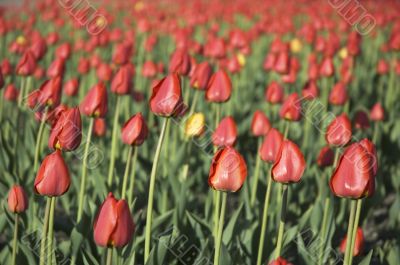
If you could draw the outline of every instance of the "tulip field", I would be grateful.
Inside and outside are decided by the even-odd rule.
[[[400,265],[400,1],[346,0],[232,0],[35,0],[2,0],[0,4],[0,195],[0,265],[340,265]]]

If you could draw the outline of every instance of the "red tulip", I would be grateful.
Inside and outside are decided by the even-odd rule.
[[[293,93],[286,98],[280,110],[280,117],[291,121],[298,121],[300,120],[302,115],[301,110],[301,102],[299,98],[297,93]]]
[[[286,260],[280,257],[279,258],[270,262],[269,265],[292,265],[294,264],[290,263]]]
[[[107,111],[107,92],[106,88],[102,82],[100,82],[93,87],[89,90],[86,96],[83,100],[80,105],[80,110],[84,115],[92,117],[103,117],[106,115]]]
[[[271,128],[270,122],[269,121],[265,114],[261,111],[260,110],[256,110],[253,116],[252,122],[251,125],[251,131],[254,136],[265,136]]]
[[[328,57],[325,57],[322,62],[320,67],[320,71],[319,71],[321,76],[326,77],[330,77],[334,75],[335,70],[332,58]]]
[[[51,64],[48,69],[47,72],[47,77],[52,78],[54,78],[58,76],[62,76],[64,73],[65,67],[65,63],[64,59],[58,58],[56,58]]]
[[[65,95],[70,96],[76,96],[78,92],[79,86],[79,80],[76,78],[75,78],[68,80],[64,85],[64,86],[63,90]]]
[[[275,64],[276,58],[277,57],[275,53],[268,53],[265,58],[263,64],[263,68],[265,71],[269,71],[273,68]]]
[[[68,109],[62,112],[59,117],[57,121],[51,131],[48,143],[49,147],[55,149],[59,149],[63,151],[72,151],[78,148],[81,142],[82,136],[82,130],[81,117],[78,106],[74,108]]]
[[[387,74],[389,71],[389,65],[384,59],[380,59],[378,62],[377,67],[377,73],[381,75]]]
[[[378,163],[376,150],[375,146],[371,141],[366,138],[365,138],[359,142],[368,152],[371,160],[372,168],[372,172],[374,176],[376,176],[378,168]]]
[[[96,136],[101,137],[105,135],[106,133],[106,124],[105,119],[101,118],[95,118],[93,130],[93,132]]]
[[[237,128],[236,124],[234,120],[231,116],[228,116],[221,120],[221,121],[212,136],[212,141],[214,145],[219,147],[228,146],[234,146],[236,142],[237,138]]]
[[[132,45],[131,45],[127,43],[120,43],[115,46],[115,49],[113,53],[112,59],[115,64],[122,65],[128,63],[130,58],[132,49]]]
[[[284,51],[283,51],[279,53],[277,58],[275,62],[274,69],[277,73],[281,74],[285,74],[289,73],[290,67],[290,58],[288,52]]]
[[[132,83],[134,72],[133,68],[130,64],[126,64],[126,65],[121,66],[117,73],[115,75],[112,81],[111,86],[111,91],[119,95],[125,95],[130,94],[133,85]]]
[[[123,143],[130,145],[134,145],[139,146],[144,142],[148,135],[148,128],[146,123],[141,113],[138,113],[130,118],[124,125],[121,130],[121,135]]]
[[[309,80],[305,85],[303,88],[302,92],[302,96],[306,99],[311,100],[317,98],[319,94],[319,90],[317,84],[315,80]]]
[[[383,121],[385,118],[385,113],[384,109],[380,103],[376,103],[372,108],[370,112],[370,119],[373,121]]]
[[[369,142],[364,142],[362,143],[354,143],[347,148],[341,157],[337,167],[330,180],[330,188],[334,195],[347,198],[358,199],[368,196],[372,196],[375,189],[375,177],[377,166],[375,154],[371,152],[373,145]]]
[[[226,102],[230,99],[232,88],[231,80],[227,74],[224,70],[218,70],[217,72],[212,75],[209,81],[206,92],[205,96],[207,101],[218,103]]]
[[[34,72],[36,68],[36,60],[32,52],[30,51],[26,51],[21,58],[18,63],[16,68],[16,72],[18,75],[27,76],[32,75]]]
[[[157,74],[157,65],[152,61],[147,61],[143,64],[142,69],[142,76],[148,78],[152,78],[156,76]]]
[[[211,57],[217,59],[221,59],[225,57],[226,53],[226,48],[225,44],[223,40],[219,38],[215,38],[209,41],[208,41],[204,47],[204,53],[207,57]]]
[[[186,50],[184,49],[177,49],[172,55],[170,61],[169,68],[169,72],[172,73],[177,73],[180,75],[188,75],[190,71],[191,65],[191,61],[190,56]]]
[[[96,73],[99,80],[106,82],[110,81],[113,73],[111,68],[108,64],[104,63],[100,63],[98,67],[97,68]]]
[[[282,103],[284,94],[283,89],[283,87],[278,83],[274,81],[272,81],[265,91],[265,100],[270,103],[273,104]]]
[[[20,213],[25,212],[28,208],[28,200],[27,195],[25,191],[22,186],[16,185],[14,185],[9,192],[8,197],[8,206],[9,210],[13,213]]]
[[[275,163],[282,143],[283,141],[283,136],[277,129],[273,128],[271,128],[265,137],[263,142],[259,151],[260,156],[263,161],[271,163]]]
[[[115,199],[112,193],[109,194],[101,206],[95,219],[94,224],[94,240],[97,245],[104,247],[122,247],[128,244],[132,239],[135,229],[135,225],[132,218],[127,202],[123,199],[119,200]]]
[[[242,186],[247,176],[247,167],[245,162],[242,156],[232,147],[228,147],[221,148],[214,156],[210,169],[209,176],[208,180],[209,186],[216,190],[223,191],[231,192],[235,192],[239,190]]]
[[[44,107],[47,106],[51,108],[53,108],[59,105],[60,104],[61,96],[62,81],[60,76],[55,77],[49,80],[45,81],[39,89],[39,94],[37,99],[37,103],[40,107]]]
[[[4,93],[4,99],[8,101],[16,101],[18,97],[19,93],[19,90],[13,85],[15,84],[10,84],[6,86]]]
[[[248,45],[248,41],[244,32],[240,30],[236,29],[234,30],[232,30],[229,35],[230,44],[231,46],[239,49],[244,47]]]
[[[347,144],[351,139],[352,133],[351,123],[349,119],[345,113],[343,113],[335,118],[328,126],[326,131],[325,138],[327,142],[329,145],[338,146],[343,146]]]
[[[51,154],[46,157],[43,161],[39,169],[34,182],[34,188],[35,192],[41,195],[51,197],[64,195],[63,194],[68,191],[70,184],[70,178],[69,171],[65,162],[61,154],[61,150],[56,150]]]
[[[77,68],[78,74],[79,72],[82,76],[83,75],[89,72],[91,65],[90,66],[90,61],[87,59],[83,57],[82,56],[79,60]]]
[[[360,129],[366,129],[370,127],[370,125],[368,115],[366,112],[362,111],[358,111],[355,113],[354,120],[354,124],[355,128]]]
[[[354,247],[353,254],[353,256],[357,256],[361,254],[364,248],[364,237],[363,233],[362,228],[358,227],[357,229]],[[345,253],[346,249],[347,241],[347,234],[341,242],[339,248],[342,253]]]
[[[36,38],[36,39],[32,44],[30,48],[30,50],[34,56],[36,60],[40,60],[45,55],[47,50],[47,46],[46,42],[43,38],[39,37],[40,38]]]
[[[330,93],[329,98],[329,103],[333,104],[334,105],[344,105],[347,101],[348,100],[347,89],[344,83],[340,82],[336,84],[335,84],[333,88]]]
[[[328,146],[324,146],[320,151],[320,152],[317,158],[317,162],[318,166],[322,168],[330,166],[332,166],[334,161],[334,151]]]
[[[4,59],[1,63],[2,74],[5,76],[11,75],[13,72],[13,68],[9,60],[8,59]]]
[[[57,58],[63,59],[64,60],[68,59],[71,53],[71,45],[68,43],[63,43],[56,49],[55,53]]]
[[[184,106],[184,105],[181,93],[181,85],[179,76],[175,73],[168,75],[154,85],[150,101],[150,106],[151,110],[155,115],[168,117],[170,116],[174,116],[181,113],[180,112]]]
[[[196,66],[190,80],[190,85],[196,89],[205,90],[207,87],[210,79],[212,75],[212,69],[211,65],[207,62],[206,61],[196,65]]]
[[[281,145],[280,150],[278,154],[277,159],[272,169],[272,179],[277,182],[284,183],[295,183],[300,181],[306,166],[304,157],[298,146],[294,143],[289,140],[284,140]]]

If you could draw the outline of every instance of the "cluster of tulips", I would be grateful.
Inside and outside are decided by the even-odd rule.
[[[379,250],[379,257],[372,252],[377,246],[366,246],[364,222],[389,194],[399,192],[398,165],[391,158],[399,148],[398,99],[400,95],[400,3],[391,0],[379,5],[372,1],[364,1],[365,8],[374,18],[375,28],[366,35],[356,31],[351,20],[341,15],[337,1],[269,1],[159,1],[72,1],[38,0],[19,6],[9,5],[0,9],[0,166],[2,173],[0,191],[8,194],[8,210],[0,215],[0,264],[20,265],[31,264],[213,264],[217,265],[240,264],[294,265],[303,264],[354,264],[357,259],[368,265],[374,259],[389,265],[397,264],[395,242]],[[319,246],[308,250],[301,233],[312,226],[312,238]],[[25,238],[33,234],[38,247]],[[394,228],[400,223],[398,216],[391,221]],[[394,175],[383,180],[382,173]],[[396,217],[398,206],[390,210]],[[366,201],[376,193],[378,199]],[[396,150],[386,154],[386,148]]]

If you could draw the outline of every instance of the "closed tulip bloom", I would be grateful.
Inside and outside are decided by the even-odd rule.
[[[369,147],[364,142],[364,145],[360,143],[354,143],[347,148],[341,157],[337,167],[330,180],[330,188],[334,195],[347,198],[358,199],[368,196],[372,196],[375,190],[376,157],[369,151]]]
[[[385,113],[384,109],[380,103],[376,103],[372,108],[370,112],[370,119],[373,121],[383,121],[385,118]]]
[[[30,48],[30,50],[34,56],[36,60],[40,60],[45,55],[47,50],[47,46],[46,42],[43,38],[39,37],[40,38],[36,38],[36,39],[32,44]]]
[[[381,59],[378,61],[377,68],[377,73],[381,75],[384,75],[388,73],[389,72],[389,68],[390,68],[388,63],[383,59]]]
[[[36,60],[32,52],[30,51],[26,51],[21,58],[18,63],[16,67],[16,72],[18,75],[27,76],[32,75],[34,72],[36,68]]]
[[[297,93],[292,93],[294,94],[289,95],[284,102],[280,110],[280,117],[287,120],[294,121],[298,121],[300,120],[302,115],[301,110],[301,102],[299,98]]]
[[[90,63],[89,59],[83,57],[82,56],[79,60],[77,68],[78,74],[79,72],[82,76],[83,75],[89,72],[91,66]]]
[[[354,127],[358,129],[366,129],[370,127],[369,118],[367,113],[363,111],[358,111],[355,113],[354,120]]]
[[[147,61],[143,64],[142,69],[142,76],[148,78],[152,78],[156,76],[157,74],[157,65],[152,61]]]
[[[288,74],[290,69],[290,58],[288,52],[284,51],[283,51],[278,54],[278,55],[274,65],[274,69],[277,73],[282,74]]]
[[[112,59],[115,64],[121,65],[126,64],[129,60],[130,59],[132,46],[126,43],[120,43],[115,46],[115,49],[113,53]]]
[[[221,120],[221,121],[212,136],[212,141],[214,145],[220,147],[227,146],[231,146],[235,145],[237,138],[237,128],[236,124],[234,120],[231,116],[228,116]]]
[[[256,110],[253,116],[252,122],[251,125],[251,131],[254,136],[265,136],[271,128],[270,122],[269,120],[263,112],[259,110]]]
[[[28,200],[27,195],[25,191],[22,186],[16,185],[14,185],[9,192],[8,197],[8,207],[11,213],[21,213],[25,212],[28,208]]]
[[[226,53],[226,46],[223,39],[219,38],[215,38],[209,41],[208,41],[204,47],[204,54],[209,57],[211,57],[217,59],[221,59],[225,57]]]
[[[104,63],[100,63],[96,70],[96,74],[99,79],[100,80],[106,82],[110,81],[113,73],[111,68],[108,64]]]
[[[144,142],[148,135],[148,128],[146,123],[141,113],[138,113],[130,118],[124,125],[121,130],[121,132],[122,142],[126,144],[131,145],[139,146]]]
[[[232,147],[225,147],[219,150],[214,156],[210,169],[209,176],[208,180],[209,186],[216,190],[230,192],[235,192],[239,190],[242,186],[247,176],[247,167],[245,162],[243,158],[238,151],[237,151]]]
[[[280,257],[279,258],[270,262],[269,265],[292,265],[294,264],[290,263],[286,260]]]
[[[308,72],[307,70],[308,77],[310,80],[314,80],[318,79],[319,75],[319,68],[317,64],[318,63],[312,62],[311,61],[308,67]]]
[[[331,57],[327,57],[325,58],[324,58],[321,64],[320,69],[320,75],[324,77],[330,77],[334,75],[335,70],[332,58]]]
[[[206,61],[199,64],[195,67],[193,75],[191,76],[190,83],[191,86],[196,89],[205,90],[207,87],[210,79],[212,75],[212,69],[211,65],[207,62]]]
[[[135,231],[135,225],[132,218],[127,202],[123,199],[119,200],[115,199],[112,193],[109,194],[101,206],[95,219],[94,224],[94,240],[96,244],[102,247],[115,247],[119,248],[124,246],[128,244],[132,239],[133,235]]]
[[[4,59],[1,63],[2,74],[5,76],[9,76],[9,75],[13,74],[13,67],[8,59]]]
[[[51,64],[47,70],[47,77],[52,78],[54,78],[58,76],[62,76],[64,74],[65,66],[65,60],[60,58],[56,58]]]
[[[302,95],[305,99],[310,100],[317,98],[319,94],[319,90],[317,84],[315,80],[309,80],[305,85],[303,88],[302,93]]]
[[[271,163],[275,163],[280,150],[281,145],[283,141],[283,135],[276,129],[275,128],[271,128],[265,137],[261,146],[259,153],[260,156],[263,161]]]
[[[78,92],[79,86],[79,80],[76,78],[75,78],[68,80],[64,85],[63,90],[64,94],[68,96],[76,96]]]
[[[203,113],[193,113],[187,120],[185,126],[185,135],[188,137],[192,137],[199,136],[204,132],[205,128],[205,117]]]
[[[334,161],[334,151],[328,146],[324,146],[320,151],[318,156],[317,159],[317,165],[322,168],[330,166],[332,166]]]
[[[190,56],[186,50],[187,49],[177,49],[172,55],[169,64],[169,72],[172,73],[177,73],[180,75],[188,75],[190,71],[191,67],[191,61]]]
[[[373,143],[369,140],[366,137],[359,142],[367,151],[371,161],[371,167],[373,175],[376,176],[378,169],[378,162],[376,150],[374,143]]]
[[[51,108],[53,108],[59,105],[61,100],[61,95],[62,81],[60,76],[55,77],[49,80],[45,81],[39,89],[40,92],[38,96],[37,101],[40,107],[44,107],[47,106]]]
[[[82,136],[82,128],[81,117],[80,112],[78,107],[68,109],[62,112],[59,117],[57,121],[51,131],[48,143],[49,147],[55,149],[59,149],[63,151],[72,151],[78,148],[81,142]]]
[[[43,161],[39,169],[34,182],[34,188],[35,192],[41,195],[51,197],[60,196],[67,192],[69,188],[70,184],[70,176],[69,171],[65,162],[63,158],[60,150],[56,150],[51,154],[46,157]]]
[[[101,118],[95,118],[94,124],[93,131],[94,134],[99,137],[103,137],[106,133],[106,124],[105,119]]]
[[[154,85],[151,96],[150,101],[150,109],[155,115],[168,117],[177,115],[180,111],[184,105],[181,92],[181,85],[179,76],[175,72],[165,77]]]
[[[55,53],[57,58],[63,59],[64,60],[68,59],[71,53],[71,45],[68,43],[63,43],[56,49]]]
[[[19,93],[19,90],[13,85],[15,84],[10,84],[6,86],[4,93],[4,99],[8,101],[16,101],[18,97]]]
[[[80,110],[84,115],[92,117],[96,117],[96,118],[105,116],[107,112],[107,91],[105,85],[101,82],[100,82],[90,89],[80,105]]]
[[[224,70],[218,70],[217,72],[212,75],[209,81],[205,96],[206,100],[210,102],[221,103],[228,101],[230,99],[232,88],[231,80],[227,74]]]
[[[278,83],[274,81],[272,81],[267,88],[265,92],[265,100],[268,102],[272,104],[277,104],[282,103],[284,94],[283,89],[283,87]]]
[[[306,166],[305,160],[303,154],[299,148],[296,144],[289,140],[284,140],[281,145],[276,161],[272,168],[272,178],[275,182],[286,183],[295,183],[300,181]]]
[[[263,64],[263,68],[265,71],[269,71],[274,68],[275,62],[277,57],[275,53],[271,53],[271,52],[267,54],[264,60]]]
[[[111,91],[119,95],[125,95],[130,94],[133,84],[133,78],[134,72],[133,68],[130,64],[126,64],[126,65],[121,66],[117,73],[115,75],[112,81],[111,86]]]
[[[334,105],[343,105],[347,102],[348,98],[347,89],[344,83],[340,82],[336,84],[335,84],[333,88],[330,93],[329,98],[329,103],[333,104]]]
[[[351,123],[348,117],[345,113],[344,113],[334,118],[331,123],[328,125],[325,136],[326,141],[329,145],[336,146],[343,146],[347,144],[351,139],[352,134],[352,130]]]
[[[354,247],[353,254],[353,256],[357,256],[361,254],[364,248],[364,237],[363,232],[361,227],[358,227],[357,229]],[[346,249],[347,241],[347,234],[341,242],[339,248],[341,253],[345,253]]]

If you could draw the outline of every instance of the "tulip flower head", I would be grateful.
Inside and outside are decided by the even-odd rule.
[[[320,151],[318,156],[317,158],[317,162],[318,166],[322,168],[330,166],[332,166],[334,161],[334,151],[328,146],[324,146]]]
[[[148,134],[148,128],[144,118],[142,114],[141,113],[137,113],[137,114],[131,117],[124,125],[121,130],[121,135],[123,143],[130,145],[140,146],[145,140],[147,138]]]
[[[203,113],[193,113],[187,120],[185,126],[185,135],[188,137],[194,137],[199,136],[204,132],[205,128],[205,117]]]
[[[26,211],[28,207],[28,200],[27,195],[25,191],[22,187],[18,185],[14,185],[9,192],[8,197],[8,207],[11,213],[21,213]]]
[[[105,85],[101,82],[100,82],[90,89],[80,105],[80,108],[81,112],[87,116],[92,117],[100,118],[105,116],[107,112],[107,91]]]
[[[219,147],[226,146],[234,146],[236,142],[237,138],[237,128],[236,124],[234,120],[231,116],[228,116],[221,120],[221,121],[212,136],[212,141],[214,145]]]
[[[222,103],[227,101],[230,99],[232,88],[231,80],[227,74],[224,70],[218,70],[217,72],[212,75],[210,80],[209,81],[205,96],[207,101],[217,103]]]
[[[363,111],[357,111],[354,117],[354,127],[358,129],[367,129],[370,127],[369,118],[367,113]]]
[[[343,113],[335,118],[328,126],[326,131],[325,138],[328,144],[334,146],[343,146],[347,144],[351,139],[352,133],[351,123],[349,119],[345,113]]]
[[[287,120],[292,121],[298,121],[300,120],[302,116],[301,109],[301,102],[299,98],[297,93],[292,93],[294,94],[289,95],[284,102],[280,110],[280,117]]]
[[[357,256],[361,254],[364,248],[364,237],[363,233],[362,228],[358,227],[357,229],[354,247],[353,254],[353,256]],[[345,253],[346,249],[347,241],[347,234],[341,242],[339,248],[341,253]]]
[[[190,80],[190,84],[193,88],[201,90],[205,90],[207,87],[210,79],[212,75],[212,69],[211,65],[207,62],[206,61],[201,63],[196,66]]]
[[[190,71],[191,67],[191,61],[190,56],[186,50],[187,49],[180,48],[182,49],[177,49],[172,55],[170,61],[169,68],[169,72],[172,73],[177,73],[180,75],[188,75]]]
[[[270,262],[269,265],[292,265],[294,264],[290,263],[286,260],[280,257],[279,258]]]
[[[271,128],[265,137],[263,142],[259,151],[260,156],[263,161],[271,163],[275,163],[280,150],[281,145],[283,141],[283,136],[277,129],[273,128]]]
[[[370,119],[373,121],[383,121],[385,118],[385,111],[384,109],[380,103],[376,103],[372,108],[370,112]]]
[[[269,121],[265,114],[261,111],[260,110],[256,110],[253,116],[252,122],[251,125],[251,131],[253,135],[257,137],[260,136],[265,136],[271,128],[270,122]]]
[[[284,183],[286,184],[291,183],[295,183],[300,181],[306,166],[305,160],[303,155],[299,148],[296,144],[289,140],[284,140],[281,146],[275,163],[272,168],[272,179],[276,182]]]
[[[131,91],[133,86],[132,82],[134,73],[133,67],[129,64],[128,64],[121,66],[117,73],[115,75],[112,81],[111,86],[111,91],[116,94],[121,95],[125,95],[130,94]]]
[[[32,52],[30,51],[26,51],[28,52],[25,52],[18,63],[16,67],[16,72],[18,75],[27,76],[32,75],[34,72],[36,68],[36,60]]]
[[[93,132],[96,136],[101,137],[105,135],[106,133],[106,124],[105,119],[101,118],[96,118],[94,122]]]
[[[278,83],[274,81],[270,83],[265,92],[265,100],[270,103],[273,104],[277,104],[282,103],[284,94],[283,89],[283,87]]]

